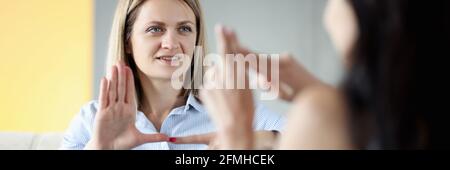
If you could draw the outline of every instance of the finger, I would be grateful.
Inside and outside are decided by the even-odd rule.
[[[285,83],[281,83],[281,81],[278,88],[280,93],[279,94],[280,98],[288,101],[292,101],[295,96],[295,94],[294,96],[295,92],[294,89],[287,84]]]
[[[273,59],[268,55],[267,54],[261,55],[263,54],[257,54],[256,56],[258,64],[250,68],[252,68],[258,74],[263,77],[268,81],[270,81],[270,77],[272,64],[271,64]]]
[[[279,133],[278,131],[274,131],[260,130],[261,131],[256,131],[254,134],[255,144],[255,148],[258,149],[269,150],[274,148],[276,144],[277,136],[278,138]]]
[[[165,142],[169,140],[169,137],[167,135],[159,133],[155,134],[140,134],[139,140],[140,142],[138,143],[142,144],[144,143],[161,142]]]
[[[106,108],[108,104],[108,97],[107,93],[108,87],[108,82],[104,76],[101,80],[100,87],[99,100],[99,104],[101,109]]]
[[[233,53],[237,53],[239,51],[237,51],[239,46],[239,42],[236,34],[231,28],[225,28],[225,33],[228,45],[230,49]]]
[[[252,51],[246,48],[241,46],[238,41],[237,52],[244,55],[245,56],[249,54],[253,54],[258,55],[258,53]]]
[[[118,92],[117,97],[119,102],[123,102],[125,101],[126,83],[126,77],[125,66],[120,62],[118,65],[118,85],[117,90]]]
[[[243,54],[238,51],[239,48],[240,50],[240,44],[236,33],[233,29],[229,28],[225,28],[225,32],[227,41],[227,45],[232,54],[237,55],[243,55],[241,56],[247,57],[248,54]],[[255,56],[256,62],[256,64],[249,64],[249,66],[244,66],[245,68],[245,72],[243,73],[237,73],[238,75],[243,74],[245,74],[242,76],[245,76],[245,87],[249,87],[248,72],[251,66],[252,67],[259,67],[257,66],[258,61],[257,56]],[[244,52],[246,52],[245,50]]]
[[[219,25],[217,26],[216,27],[216,36],[218,39],[218,43],[217,43],[220,54],[222,54],[224,58],[226,54],[230,54],[233,53],[231,45],[229,40],[229,36],[228,32],[230,32],[224,26],[220,25]]]
[[[232,54],[231,48],[227,37],[226,29],[223,25],[219,25],[217,26],[216,27],[216,36],[218,40],[217,44],[217,48],[221,57],[220,58],[220,63],[217,67],[220,78],[225,78],[225,80],[227,76],[232,76],[231,73],[233,66],[232,62],[227,62],[227,54]]]
[[[258,89],[260,89],[264,91],[269,91],[271,87],[271,83],[268,80],[266,76],[262,74],[256,73],[258,86]]]
[[[200,86],[202,87],[198,89],[203,89],[207,90],[214,89],[218,87],[222,87],[224,82],[224,76],[222,64],[218,64],[220,65],[215,65],[211,67],[207,68],[208,69],[204,76],[203,81],[203,82]]]
[[[259,78],[262,78],[269,83],[273,83],[272,80],[272,70],[278,68],[280,72],[280,70],[281,66],[289,64],[293,62],[296,62],[293,58],[291,54],[287,53],[282,53],[284,54],[279,55],[279,57],[273,57],[275,56],[257,54],[257,64],[250,68],[252,68],[258,74]],[[279,74],[280,79],[283,75],[284,74],[279,73]],[[277,65],[276,64],[275,66],[273,62],[278,62]],[[273,64],[275,67],[276,68],[272,68]]]
[[[207,148],[207,150],[218,150],[219,149],[219,145],[215,143],[211,143],[213,144],[209,144]]]
[[[225,37],[223,31],[224,27],[221,25],[216,25],[215,30],[216,37],[217,41],[217,49],[220,55],[221,54],[225,54],[225,49],[224,45]]]
[[[136,97],[135,93],[136,93],[135,89],[134,78],[132,71],[129,67],[126,67],[127,79],[127,84],[126,101],[127,103],[134,104],[135,106],[136,102]]]
[[[188,136],[184,137],[177,137],[175,141],[172,143],[181,144],[209,144],[212,139],[214,138],[215,134],[216,133],[207,133],[209,134],[204,134]]]
[[[214,139],[213,142],[212,140],[208,146],[207,150],[218,150],[220,145],[219,144],[218,140],[216,139],[218,138]]]
[[[205,89],[201,89],[199,93],[200,98],[201,98],[207,111],[212,110],[211,106],[212,107],[214,107],[215,106],[211,103],[209,102],[212,102],[216,99],[213,97],[213,93],[218,90],[211,89],[213,90]],[[216,117],[213,112],[208,112],[208,116],[209,114],[213,120],[214,121],[216,121]]]
[[[118,73],[117,66],[113,66],[111,72],[111,79],[109,83],[109,101],[110,104],[116,102],[117,98],[117,75]]]

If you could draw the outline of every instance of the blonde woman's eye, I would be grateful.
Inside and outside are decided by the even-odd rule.
[[[179,31],[182,32],[192,32],[192,31],[191,27],[187,26],[183,26],[179,28]]]
[[[146,32],[155,33],[163,32],[163,29],[159,27],[153,26],[151,27],[149,27],[146,31]]]

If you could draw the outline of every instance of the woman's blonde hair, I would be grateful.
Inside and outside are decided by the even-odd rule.
[[[140,110],[145,99],[141,82],[138,76],[138,69],[133,59],[132,54],[126,54],[126,48],[127,44],[130,40],[134,23],[142,5],[147,0],[119,0],[115,14],[109,41],[107,69],[111,68],[115,64],[122,60],[132,69],[135,80],[136,92],[138,107]],[[194,66],[202,66],[201,62],[204,54],[206,54],[206,41],[205,24],[203,19],[203,15],[200,4],[198,0],[179,0],[186,3],[192,10],[196,18],[197,35],[196,40],[196,46],[202,48],[201,55],[196,55],[191,63],[190,71],[192,79],[190,79],[190,84],[191,88],[182,90],[179,97],[184,97],[184,99],[191,93],[196,96],[198,95],[198,90],[194,87],[194,80],[201,80],[202,68],[194,68]]]

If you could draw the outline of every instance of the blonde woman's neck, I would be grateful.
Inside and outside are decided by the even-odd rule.
[[[179,94],[181,90],[176,89],[172,88],[170,78],[169,80],[161,79],[152,79],[145,76],[140,75],[140,78],[145,98],[145,103],[143,103],[143,107],[141,111],[157,126],[157,124],[162,124],[163,121],[174,107],[177,107],[183,104],[179,100]]]

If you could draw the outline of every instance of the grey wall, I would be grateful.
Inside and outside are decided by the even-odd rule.
[[[322,25],[322,14],[327,0],[201,0],[205,14],[205,21],[207,25],[207,34],[208,46],[211,52],[215,52],[215,46],[214,27],[216,23],[221,23],[233,27],[238,33],[243,44],[255,50],[268,53],[275,53],[290,52],[295,55],[297,60],[305,65],[310,71],[321,79],[332,84],[336,84],[340,78],[342,72],[341,65],[338,58]],[[94,87],[95,97],[98,93],[98,86],[100,78],[104,75],[104,66],[107,48],[107,43],[109,32],[116,3],[116,0],[95,0],[95,66]],[[288,104],[278,101],[261,101],[273,110],[279,112],[284,112],[288,109]]]
[[[105,71],[108,43],[109,36],[116,5],[118,0],[95,0],[94,4],[95,8],[94,25],[94,77],[93,75],[94,80],[92,82],[94,98],[98,97],[100,82],[101,78],[106,75]]]

